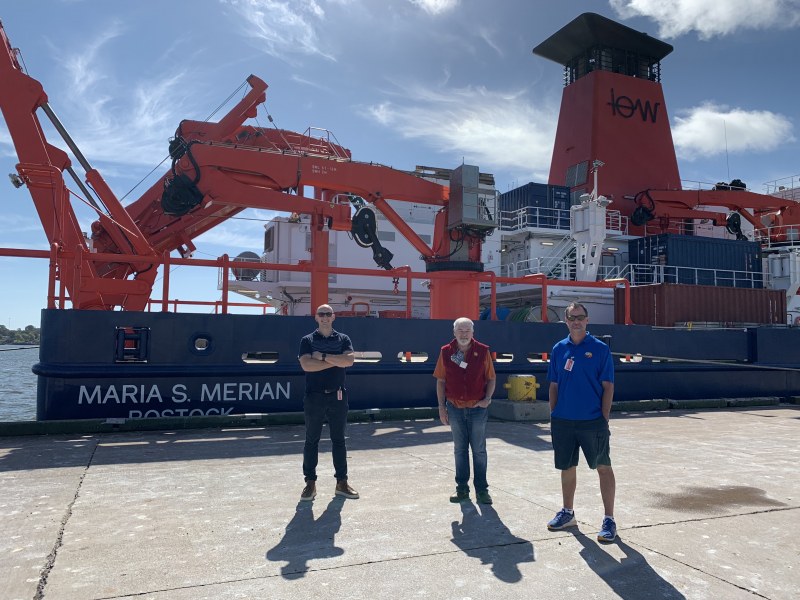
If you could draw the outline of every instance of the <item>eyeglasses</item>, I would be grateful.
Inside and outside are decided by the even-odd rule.
[[[577,320],[578,321],[582,321],[586,319],[588,315],[584,315],[580,314],[582,315],[569,315],[566,317],[568,321],[572,322]]]
[[[332,317],[333,313],[331,312],[317,312],[317,316],[322,317]]]

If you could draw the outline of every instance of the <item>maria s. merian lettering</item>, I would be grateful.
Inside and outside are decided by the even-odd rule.
[[[202,384],[199,390],[199,397],[194,398],[190,397],[188,385],[176,384],[165,394],[157,384],[130,384],[112,385],[105,387],[100,385],[92,386],[80,385],[77,404],[102,405],[109,403],[122,404],[143,404],[168,402],[179,404],[198,402],[256,402],[290,398],[291,388],[290,381],[273,383],[269,382],[259,383],[233,382],[210,384]]]
[[[612,110],[612,115],[616,116],[620,116],[627,119],[631,118],[638,114],[643,121],[651,120],[649,122],[656,123],[660,102],[656,102],[652,103],[648,100],[643,101],[640,99],[632,100],[629,96],[621,95],[616,97],[614,88],[611,88],[611,100],[608,104]]]

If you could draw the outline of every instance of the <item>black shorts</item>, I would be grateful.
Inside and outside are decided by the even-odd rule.
[[[598,465],[605,466],[611,466],[610,453],[610,433],[608,422],[604,417],[593,420],[584,421],[563,419],[551,417],[551,434],[554,451],[555,468],[561,470],[566,470],[578,465],[579,459],[579,449],[581,449],[590,469],[596,469]]]

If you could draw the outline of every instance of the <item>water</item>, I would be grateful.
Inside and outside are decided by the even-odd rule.
[[[26,346],[0,345],[0,422],[34,420],[36,416],[36,377],[31,370],[32,365],[38,361],[38,346]]]

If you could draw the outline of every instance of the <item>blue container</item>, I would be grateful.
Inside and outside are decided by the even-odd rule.
[[[499,195],[498,200],[498,204],[499,210],[506,212],[516,211],[526,207],[537,207],[548,208],[548,186],[545,184],[540,184],[531,182],[524,185]]]
[[[662,234],[630,240],[629,245],[630,262],[634,264],[657,265],[678,268],[665,270],[665,282],[733,287],[763,287],[763,280],[761,268],[761,251],[759,243],[743,240],[729,240],[696,236],[686,236],[671,234]]]

